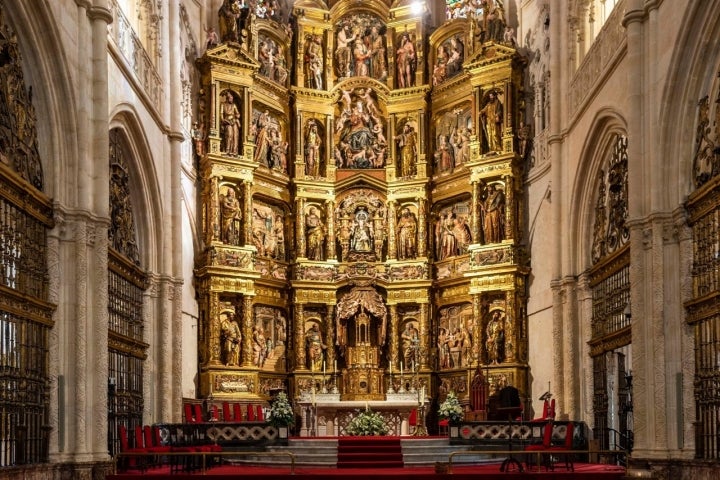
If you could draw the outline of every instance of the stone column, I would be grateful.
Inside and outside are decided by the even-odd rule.
[[[334,211],[335,205],[334,201],[330,200],[326,200],[325,204],[326,208],[326,214],[327,236],[327,246],[326,250],[327,252],[327,260],[336,260],[336,249],[334,217]]]
[[[241,361],[243,367],[252,367],[252,345],[253,323],[253,297],[244,293],[242,303],[242,320],[241,329],[243,337],[242,340],[242,357]]]
[[[396,213],[396,202],[392,200],[388,201],[387,210],[388,233],[388,237],[387,260],[394,260],[397,258],[396,254],[397,249],[396,242],[396,220],[397,222]]]
[[[302,371],[307,370],[305,344],[304,319],[304,304],[297,304],[296,302],[294,309],[295,343],[295,371]]]

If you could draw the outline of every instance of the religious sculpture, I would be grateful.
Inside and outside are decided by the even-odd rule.
[[[486,330],[487,339],[486,340],[486,346],[488,358],[488,362],[493,364],[500,363],[504,360],[505,352],[505,340],[504,319],[500,310],[496,310],[493,314],[487,325]]]
[[[225,100],[221,106],[221,117],[223,137],[223,148],[220,149],[229,155],[239,155],[240,133],[241,124],[240,119],[240,113],[235,101],[234,97],[230,91],[225,92]]]
[[[387,141],[383,133],[384,129],[383,117],[371,88],[360,88],[355,90],[342,90],[338,103],[339,107],[339,114],[336,120],[336,161],[338,168],[363,169],[384,167],[387,147]]]
[[[241,228],[242,212],[241,207],[234,188],[230,187],[224,195],[221,195],[221,230],[220,234],[222,242],[232,245],[239,245]]]
[[[504,239],[505,223],[505,196],[502,189],[497,188],[495,184],[488,184],[485,201],[481,204],[484,239],[486,244],[493,243],[499,243]]]
[[[414,214],[409,208],[405,207],[401,211],[397,225],[397,256],[399,260],[411,259],[416,257],[417,252],[416,248],[417,220]]]
[[[402,132],[395,139],[399,149],[400,165],[400,175],[403,177],[408,177],[414,175],[416,172],[416,166],[417,144],[416,133],[410,123],[405,123]]]
[[[320,90],[324,88],[323,82],[324,56],[323,48],[321,42],[321,37],[318,35],[308,35],[306,42],[307,44],[305,51],[304,59],[306,80],[306,87]]]
[[[414,44],[408,33],[404,33],[401,37],[396,53],[396,59],[398,86],[400,88],[407,88],[415,85],[415,73],[417,66],[417,58]]]
[[[320,155],[322,142],[322,138],[318,130],[317,122],[313,119],[309,123],[308,129],[305,140],[305,174],[312,177],[318,177],[320,174],[320,165],[321,157]]]
[[[495,152],[502,151],[502,134],[503,112],[503,106],[497,97],[497,93],[492,89],[488,94],[487,101],[480,111],[480,116],[483,127],[483,134],[486,142],[487,152]]]
[[[348,23],[343,23],[338,31],[336,38],[337,47],[335,51],[335,63],[337,76],[341,78],[348,77],[351,75],[350,65],[351,57],[351,51],[350,44],[355,41],[357,35],[351,31],[351,25]]]
[[[324,260],[324,245],[326,232],[325,227],[320,214],[315,206],[311,206],[305,217],[305,222],[307,238],[307,255],[310,260]]]
[[[306,342],[307,356],[309,367],[311,371],[319,371],[322,369],[325,357],[325,353],[327,346],[323,341],[322,334],[317,323],[313,323],[306,333],[305,338]]]
[[[388,74],[384,31],[382,33],[378,25],[372,25],[369,39],[370,47],[370,68],[369,75],[374,78],[382,82],[386,79]]]
[[[254,357],[253,362],[257,367],[263,367],[269,352],[267,347],[268,347],[264,329],[261,325],[255,325],[252,336],[253,352]]]
[[[239,365],[241,343],[242,337],[241,331],[236,321],[234,321],[232,313],[224,312],[220,314],[220,328],[223,346],[224,362],[226,366],[235,366]]]
[[[369,220],[369,216],[367,211],[362,206],[356,213],[352,228],[350,234],[350,250],[354,252],[373,252],[373,246],[374,234],[372,224]]]
[[[402,345],[402,350],[404,363],[408,368],[412,368],[419,363],[418,353],[419,347],[419,333],[413,322],[407,322],[401,335]]]

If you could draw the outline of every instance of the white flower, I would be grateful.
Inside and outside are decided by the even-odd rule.
[[[358,436],[379,435],[386,435],[388,432],[388,428],[383,417],[379,413],[366,409],[365,411],[361,411],[356,417],[352,419],[347,428],[347,434]]]
[[[441,404],[438,413],[440,418],[447,419],[451,422],[455,423],[461,421],[463,417],[463,410],[454,392],[450,392],[447,396],[445,401]]]
[[[271,407],[267,417],[268,422],[277,427],[281,426],[285,427],[292,424],[294,421],[294,413],[290,404],[287,395],[283,392],[279,392]]]

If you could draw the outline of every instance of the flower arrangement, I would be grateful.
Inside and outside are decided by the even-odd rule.
[[[267,415],[267,421],[274,426],[279,427],[286,427],[294,423],[294,414],[288,398],[285,392],[279,392]]]
[[[459,423],[463,417],[463,410],[454,392],[449,392],[444,402],[440,406],[438,413],[439,417],[444,419],[448,419],[450,423]]]
[[[388,432],[388,428],[383,417],[379,413],[371,411],[368,407],[366,410],[360,412],[357,416],[352,419],[347,428],[347,433],[351,435],[357,436],[386,435]]]

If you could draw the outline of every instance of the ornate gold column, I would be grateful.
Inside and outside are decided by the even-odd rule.
[[[515,291],[506,291],[506,310],[505,333],[505,346],[506,362],[514,363],[517,359],[516,354],[516,347],[518,344],[516,324],[517,324],[516,311],[517,313],[516,302],[516,295]]]
[[[481,294],[476,292],[472,297],[473,319],[474,319],[473,326],[473,331],[472,333],[474,341],[472,353],[475,359],[477,364],[482,364],[486,354],[484,346],[483,337],[482,309]]]
[[[388,237],[387,260],[396,260],[396,214],[395,201],[391,199],[388,203],[387,211],[388,233]]]
[[[221,339],[219,321],[219,297],[217,292],[210,292],[208,296],[209,298],[209,308],[206,312],[208,316],[208,330],[209,354],[208,365],[221,365],[220,350]]]
[[[418,221],[417,256],[422,258],[427,256],[427,242],[426,223],[425,200],[424,198],[415,198],[418,205]]]
[[[220,241],[220,230],[219,207],[219,197],[218,176],[210,176],[208,188],[210,190],[206,192],[207,198],[209,198],[209,204],[206,213],[208,217],[206,220],[206,229],[207,227],[205,238],[206,244],[209,245],[216,240]]]
[[[504,177],[505,183],[506,206],[505,213],[506,217],[505,222],[505,231],[504,238],[507,240],[513,239],[514,235],[513,227],[515,224],[514,211],[515,213],[514,177],[510,175]]]
[[[307,370],[306,363],[305,341],[304,322],[304,304],[300,304],[296,303],[294,307],[295,343],[295,370]]]
[[[389,331],[390,338],[389,365],[392,364],[392,370],[397,373],[398,369],[398,364],[397,362],[399,354],[398,322],[397,307],[396,303],[388,305],[390,316],[390,333]]]
[[[253,219],[252,210],[252,187],[253,183],[248,180],[243,181],[244,188],[243,201],[244,241],[246,246],[252,244],[252,217]]]
[[[480,243],[480,217],[479,213],[480,195],[479,181],[473,181],[471,184],[472,190],[471,213],[471,227],[472,243]]]
[[[329,371],[335,366],[335,351],[334,347],[335,341],[335,324],[334,320],[335,306],[334,304],[326,304],[326,310],[327,314],[326,321],[326,333],[325,342],[327,345],[326,355],[327,365],[327,370]]]
[[[297,236],[296,240],[297,248],[298,258],[307,258],[306,248],[305,231],[305,220],[304,216],[305,202],[305,198],[297,198],[297,205],[296,226]]]
[[[331,200],[326,200],[325,204],[326,208],[327,242],[327,260],[336,260],[336,247],[335,236],[334,213],[335,203]]]
[[[429,368],[428,362],[429,342],[430,338],[429,329],[429,321],[428,316],[429,310],[427,300],[425,300],[419,304],[420,308],[420,333],[419,331],[420,339],[420,351],[424,352],[419,359],[419,370],[425,370]]]
[[[243,336],[242,343],[242,367],[252,367],[252,345],[253,323],[253,298],[251,295],[243,294],[242,305],[242,325],[241,327]]]

